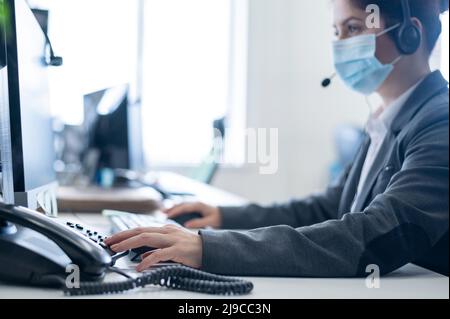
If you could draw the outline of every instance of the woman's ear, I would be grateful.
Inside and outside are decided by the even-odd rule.
[[[418,18],[412,17],[411,20],[413,24],[414,25],[419,29],[422,35],[424,34],[424,28],[422,23]]]

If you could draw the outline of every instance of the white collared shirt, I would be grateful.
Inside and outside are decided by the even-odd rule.
[[[356,195],[350,211],[355,212],[357,202],[364,186],[370,170],[372,167],[390,127],[402,108],[422,81],[421,80],[404,93],[387,108],[381,108],[371,115],[366,125],[366,132],[369,136],[371,142],[366,157],[361,173]]]

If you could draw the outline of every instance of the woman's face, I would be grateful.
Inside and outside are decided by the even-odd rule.
[[[380,28],[371,28],[367,27],[366,20],[370,13],[367,13],[363,10],[353,5],[352,1],[348,0],[333,0],[334,25],[336,40],[342,40],[356,36],[371,34],[377,34],[381,32],[386,28],[383,19],[380,19]],[[398,57],[399,53],[394,42],[393,42],[391,37],[387,34],[377,37],[377,44],[376,57],[384,64],[390,63]]]

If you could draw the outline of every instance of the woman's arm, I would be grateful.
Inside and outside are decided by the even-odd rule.
[[[178,205],[166,211],[168,218],[176,218],[182,215],[194,212],[199,213],[202,217],[187,222],[184,226],[191,228],[201,228],[208,227],[227,229],[250,229],[276,225],[288,225],[292,227],[297,227],[310,225],[337,218],[341,196],[350,170],[350,166],[341,176],[338,181],[329,187],[324,193],[315,195],[302,200],[292,201],[288,204],[263,207],[255,204],[239,207],[216,207],[200,203],[186,203]]]
[[[328,220],[337,218],[338,214],[339,205],[345,182],[348,176],[349,168],[336,183],[328,187],[324,193],[314,195],[302,200],[295,200],[285,204],[265,207],[254,204],[242,207],[219,207],[221,214],[221,228],[226,229],[249,229],[280,225],[287,225],[295,228],[305,226],[316,224]]]
[[[449,223],[449,178],[448,111],[446,118],[438,121],[431,121],[410,140],[402,153],[405,156],[401,170],[393,176],[385,192],[377,196],[363,212],[345,214],[341,220],[329,220],[320,224],[295,229],[289,226],[276,226],[243,232],[233,231],[200,231],[200,235],[175,227],[164,227],[160,229],[137,229],[113,236],[105,242],[115,251],[121,251],[146,245],[160,249],[146,256],[137,269],[141,270],[160,261],[172,260],[211,272],[229,275],[301,276],[322,277],[348,277],[365,275],[366,266],[374,264],[378,266],[382,274],[388,273],[406,264],[421,259],[448,233]],[[443,108],[448,109],[447,103]],[[448,255],[448,251],[441,252]]]
[[[406,264],[420,259],[448,233],[449,223],[449,204],[448,119],[428,125],[406,145],[405,157],[401,170],[393,176],[386,191],[375,198],[363,212],[346,214],[341,220],[332,220],[316,225],[294,229],[288,226],[278,226],[242,232],[220,231],[222,232],[201,231],[203,247],[202,268],[207,271],[224,274],[237,275],[300,276],[325,277],[343,277],[364,275],[367,265],[376,264],[384,275]]]

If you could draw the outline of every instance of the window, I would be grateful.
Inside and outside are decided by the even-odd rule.
[[[432,69],[439,69],[447,80],[449,79],[449,14],[447,13],[442,15],[441,19],[442,23],[442,34],[431,57],[431,63]]]
[[[51,68],[49,73],[50,83],[50,101],[53,115],[65,124],[80,125],[84,121],[83,96],[96,91],[134,81],[136,76],[137,36],[137,18],[138,14],[137,1],[121,0],[67,0],[63,1],[47,0],[28,0],[29,5],[34,8],[49,10],[49,34],[56,54],[62,56],[65,64],[59,68]]]
[[[449,30],[449,13],[447,12],[442,18],[443,30],[441,48],[441,69],[446,79],[449,80],[449,35],[450,37]]]
[[[144,146],[149,164],[153,166],[183,166],[199,164],[212,148],[213,135],[212,122],[219,117],[227,116],[227,130],[236,131],[245,127],[246,55],[246,0],[147,0],[145,3],[143,69],[143,134]],[[228,131],[229,138],[226,143],[227,158],[236,163],[244,155],[245,145],[242,137],[238,134]]]

